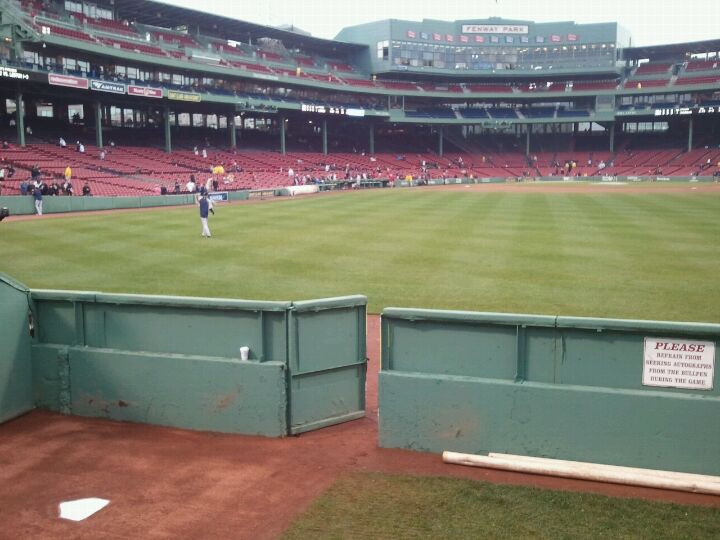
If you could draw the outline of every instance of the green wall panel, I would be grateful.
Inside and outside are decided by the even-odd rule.
[[[204,357],[170,356],[85,348],[70,350],[70,377],[72,392],[72,413],[81,415],[194,429],[279,437],[286,434],[286,398],[285,365],[279,362],[257,363],[215,359]]]
[[[498,452],[619,465],[720,475],[720,399],[667,394],[663,392],[615,391],[604,389],[511,382],[458,377],[381,372],[379,386],[380,420],[380,446],[439,452],[446,450],[478,454]]]
[[[22,285],[5,276],[0,273],[0,422],[13,418],[34,408],[32,385],[31,356],[30,352],[31,340],[28,329],[28,299],[29,291]]]
[[[356,296],[293,303],[49,290],[31,290],[38,331],[27,361],[31,403],[59,412],[212,431],[279,436],[305,431],[364,416],[366,297]],[[250,347],[249,360],[240,360],[240,346]],[[299,417],[299,430],[291,430],[287,420]]]
[[[382,315],[382,368],[379,381],[380,445],[438,452],[446,450],[474,453],[499,452],[720,475],[720,387],[716,381],[711,389],[685,389],[643,386],[644,338],[693,339],[720,343],[720,325],[458,312],[387,308]],[[714,380],[718,380],[716,365]]]

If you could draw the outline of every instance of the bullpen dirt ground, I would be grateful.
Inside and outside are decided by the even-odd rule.
[[[379,362],[379,318],[374,316],[368,320],[368,346],[369,356],[366,418],[284,440],[200,432],[65,416],[37,410],[0,427],[0,538],[101,538],[116,539],[161,538],[276,538],[292,520],[341,475],[351,471],[370,471],[463,477],[492,482],[601,493],[614,496],[644,498],[720,507],[720,497],[552,478],[442,464],[440,455],[377,448],[377,378]],[[95,496],[111,500],[107,507],[84,521],[74,522],[58,519],[59,502]]]

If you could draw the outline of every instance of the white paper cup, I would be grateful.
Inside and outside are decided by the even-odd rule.
[[[246,361],[248,360],[249,356],[249,347],[245,346],[239,348],[240,356],[241,360]]]

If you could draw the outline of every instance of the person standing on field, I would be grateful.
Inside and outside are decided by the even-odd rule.
[[[200,214],[200,219],[202,226],[202,237],[211,238],[211,233],[208,226],[208,217],[210,212],[214,215],[213,203],[208,197],[206,193],[204,193],[199,197],[198,202]]]
[[[33,191],[33,195],[35,203],[34,202],[37,215],[41,216],[43,213],[43,200],[42,191],[40,187],[36,186]]]

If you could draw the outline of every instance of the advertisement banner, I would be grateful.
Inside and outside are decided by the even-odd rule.
[[[168,90],[168,99],[180,101],[193,102],[201,102],[201,96],[200,94]]]
[[[416,38],[416,32],[411,30],[407,30],[407,37],[410,38]]]
[[[90,89],[95,91],[99,91],[120,94],[126,94],[126,88],[125,84],[120,83],[97,80],[90,80]]]
[[[78,77],[54,74],[48,74],[48,82],[50,85],[54,85],[67,87],[81,89],[88,89],[89,85],[88,79]]]
[[[22,71],[15,68],[4,66],[0,66],[0,78],[7,79],[25,80],[29,80],[30,77],[28,73]]]
[[[140,86],[132,85],[127,86],[127,92],[129,95],[146,97],[155,98],[163,98],[163,90],[160,88],[155,88]]]

